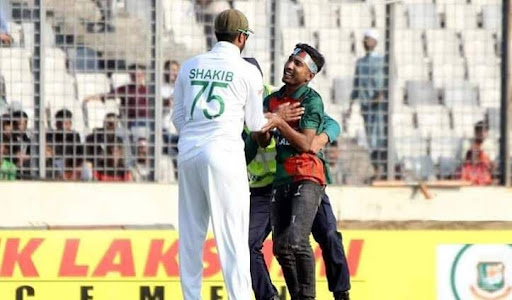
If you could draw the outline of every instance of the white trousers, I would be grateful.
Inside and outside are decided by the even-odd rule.
[[[252,298],[250,271],[250,259],[248,241],[250,200],[244,152],[225,151],[221,145],[215,147],[209,146],[200,154],[190,159],[178,162],[179,185],[179,259],[181,286],[185,300],[201,300],[201,285],[203,269],[203,245],[207,231],[209,218],[211,216],[216,243],[229,300],[247,300]]]

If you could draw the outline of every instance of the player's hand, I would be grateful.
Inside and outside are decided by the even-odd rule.
[[[328,142],[329,141],[328,136],[324,133],[319,134],[321,135],[316,135],[313,140],[311,147],[311,151],[315,153],[315,154],[322,150]]]
[[[296,102],[298,103],[289,104],[291,103],[285,103],[281,105],[276,109],[275,113],[281,117],[284,121],[289,122],[293,121],[300,120],[302,116],[304,113],[304,108],[300,107],[300,103]]]
[[[284,121],[280,116],[274,113],[265,113],[265,117],[266,117],[268,121],[266,125],[261,129],[261,132],[265,133],[279,126],[279,124],[283,121]]]

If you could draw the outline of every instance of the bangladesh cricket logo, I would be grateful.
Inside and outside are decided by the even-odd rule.
[[[460,300],[472,299],[477,300],[508,300],[512,299],[512,245],[465,245],[459,251],[455,257],[452,267],[450,279],[452,291],[455,299]]]
[[[481,262],[477,264],[478,275],[478,279],[477,281],[479,289],[492,293],[499,291],[503,289],[505,285],[505,276],[504,271],[505,267],[502,262]]]

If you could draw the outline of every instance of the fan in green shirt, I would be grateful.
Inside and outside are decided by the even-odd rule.
[[[279,129],[276,133],[277,149],[277,168],[274,186],[277,186],[305,180],[309,180],[325,186],[329,180],[327,170],[324,165],[322,152],[312,153],[310,145],[303,147],[297,145],[293,145],[285,135]],[[286,86],[266,98],[264,104],[264,108],[270,112],[275,112],[278,107],[285,103],[299,103],[304,109],[304,114],[300,120],[292,122],[287,122],[293,131],[299,132],[302,130],[310,130],[316,135],[320,134],[324,128],[324,111],[322,99],[319,94],[307,85],[302,85],[291,94],[287,94]]]
[[[251,278],[256,300],[279,299],[276,288],[272,284],[261,250],[263,246],[263,242],[271,231],[270,218],[272,205],[280,200],[279,197],[273,198],[272,185],[276,176],[276,157],[277,151],[276,138],[272,138],[269,145],[265,148],[260,148],[254,138],[259,135],[250,136],[249,132],[245,132],[245,150],[251,190],[251,199],[249,241],[251,260]],[[327,278],[329,285],[329,289],[333,294],[335,300],[349,300],[350,280],[348,266],[343,247],[341,233],[337,231],[336,220],[327,195],[322,194],[321,207],[316,215],[313,225],[309,227],[313,231],[313,235],[321,247],[327,272]],[[329,142],[335,141],[340,131],[339,126],[336,121],[323,114],[323,127],[320,134],[315,135],[309,150],[313,153],[317,153]],[[305,111],[303,103],[296,101],[292,105],[290,101],[280,105],[274,112],[287,122],[299,123]],[[295,280],[287,275],[287,282],[292,289],[291,294],[297,295]],[[319,96],[305,85],[302,94],[303,96],[308,88],[312,95]],[[286,222],[286,212],[276,217]],[[274,240],[278,243],[280,232],[274,232]],[[308,118],[304,118],[303,124],[313,123]],[[266,88],[266,99],[273,88]],[[316,200],[311,198],[311,204],[318,207]],[[283,212],[280,210],[274,210],[274,214]],[[276,192],[281,187],[287,185],[276,186]],[[285,178],[290,178],[286,173],[282,173]],[[285,271],[289,274],[289,268],[285,267]],[[283,258],[279,257],[280,262],[284,262]],[[316,207],[309,210],[316,211]],[[324,168],[327,172],[327,164]]]
[[[257,142],[253,139],[251,135],[245,135],[245,154],[248,165],[248,169],[251,188],[258,187],[263,187],[274,182],[276,174],[276,142],[272,141],[266,148],[260,148]],[[316,136],[313,142],[313,151],[318,153],[319,156],[323,158],[323,154],[319,150],[324,147],[325,144],[333,142],[336,140],[340,133],[340,127],[338,123],[324,112],[324,120],[321,133]],[[272,166],[265,168],[265,166],[259,167],[254,161],[254,160],[260,152],[265,152],[260,156],[265,157],[272,157],[272,159],[267,159],[266,164],[272,164]],[[330,175],[328,165],[324,163],[325,173],[329,183]],[[293,111],[295,108],[290,107],[290,111]],[[270,155],[265,155],[266,153],[270,153]],[[268,173],[264,171],[268,169]]]
[[[328,178],[322,155],[313,151],[313,142],[316,136],[321,133],[324,127],[324,109],[321,96],[307,85],[322,68],[325,63],[324,56],[308,44],[297,44],[295,49],[284,66],[282,80],[285,84],[280,90],[268,96],[265,100],[266,116],[274,127],[266,126],[262,129],[262,133],[274,128],[276,137],[276,158],[277,164],[271,211],[271,218],[273,241],[273,252],[281,266],[288,290],[292,299],[315,299],[316,293],[315,280],[315,265],[314,256],[308,239]],[[292,105],[299,105],[304,109],[304,113],[300,119],[295,121],[287,121],[277,114],[278,108],[285,103]],[[269,133],[258,136],[258,141],[261,146],[266,146],[271,137]]]

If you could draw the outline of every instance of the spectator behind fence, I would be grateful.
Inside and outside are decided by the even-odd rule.
[[[130,144],[129,133],[123,128],[119,126],[119,119],[115,113],[108,113],[105,117],[103,124],[103,128],[95,128],[91,134],[87,136],[85,144],[86,148],[86,160],[92,163],[95,167],[101,165],[106,151],[106,144],[108,140],[119,138],[122,142],[124,152],[127,156],[127,161],[130,162],[131,149]]]
[[[384,177],[386,172],[387,146],[385,127],[386,122],[385,117],[387,110],[384,95],[385,84],[384,63],[384,57],[375,51],[379,38],[378,33],[374,30],[370,29],[365,31],[364,35],[363,44],[367,54],[357,60],[353,88],[350,105],[346,115],[349,116],[352,112],[352,106],[355,101],[359,99],[362,116],[364,120],[365,128],[372,160],[376,173],[376,177],[380,179]]]
[[[130,78],[131,82],[126,85],[117,88],[104,95],[96,95],[90,96],[83,100],[86,102],[93,101],[100,101],[105,102],[106,99],[111,99],[120,98],[121,100],[120,107],[121,117],[124,123],[125,122],[128,129],[130,130],[134,127],[147,127],[154,129],[153,123],[151,120],[151,109],[148,97],[148,91],[146,83],[146,69],[144,65],[132,65],[129,67],[130,73]]]
[[[465,155],[465,159],[461,167],[460,176],[462,180],[470,181],[474,185],[489,185],[493,183],[492,175],[496,167],[495,161],[491,160],[488,153],[485,149],[484,145],[488,135],[488,126],[484,121],[480,121],[475,124],[474,131],[475,136]]]
[[[161,156],[160,167],[156,170],[152,169],[151,162],[149,147],[147,139],[143,138],[139,138],[137,142],[137,158],[134,166],[132,167],[131,172],[134,181],[139,182],[147,182],[155,180],[162,183],[169,183],[173,181],[174,177],[174,170],[173,163],[168,156]],[[159,174],[156,177],[155,174]]]
[[[32,179],[30,156],[32,151],[32,143],[29,134],[27,130],[28,120],[28,115],[24,111],[18,110],[11,113],[12,128],[11,137],[12,146],[11,153],[13,156],[13,161],[16,165],[18,169],[18,177],[26,179]]]
[[[23,111],[15,111],[11,113],[12,127],[12,135],[14,142],[18,144],[22,153],[29,155],[31,151],[31,140],[27,131],[28,119],[28,115]]]
[[[7,113],[6,113],[0,116],[0,135],[6,134],[9,138],[12,136],[12,132],[13,128],[11,115]]]
[[[101,165],[95,166],[94,175],[94,179],[99,181],[118,182],[123,182],[132,181],[131,174],[126,165],[125,160],[123,148],[123,140],[119,137],[110,135],[106,141],[104,158]]]
[[[16,180],[17,169],[15,164],[10,160],[10,143],[11,137],[6,134],[2,134],[0,137],[0,181],[3,180],[12,181]]]
[[[65,158],[64,165],[63,180],[70,181],[91,181],[93,178],[93,168],[91,163],[86,161],[84,157],[84,148],[82,145],[78,145],[75,149],[75,156]]]
[[[50,132],[46,134],[46,139],[47,145],[53,149],[54,154],[58,157],[71,156],[75,155],[75,148],[81,143],[80,136],[77,132],[72,129],[72,116],[73,118],[72,112],[66,109],[63,109],[58,111],[55,115],[55,121],[56,130]]]
[[[171,89],[174,89],[175,82],[177,78],[180,66],[179,62],[175,60],[167,60],[164,64],[164,81],[163,88],[167,87]],[[166,93],[162,93],[163,96]],[[165,95],[163,99],[166,99]],[[168,95],[171,96],[172,93]]]
[[[4,3],[3,2],[0,6],[0,41],[2,45],[4,45],[8,46],[12,44],[13,40],[12,36],[9,33],[9,25],[7,21],[5,13],[6,13],[7,7],[9,5],[4,5]]]
[[[47,170],[46,177],[50,179],[63,179],[66,167],[65,160],[72,160],[83,159],[83,148],[80,144],[80,135],[76,132],[72,130],[72,112],[66,109],[61,109],[55,115],[55,125],[56,129],[47,133],[46,136],[46,146],[45,150],[46,156],[46,164]]]

